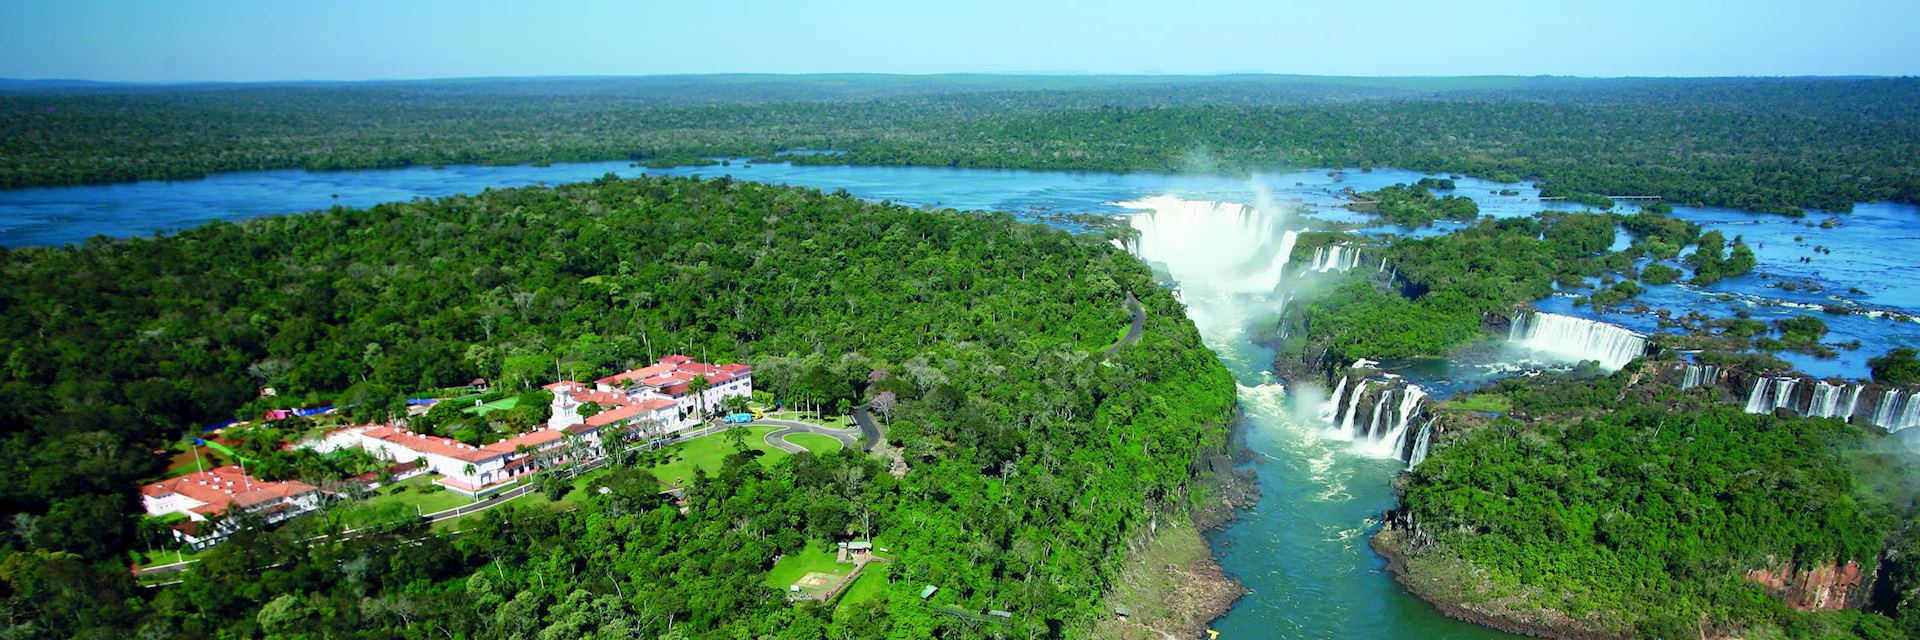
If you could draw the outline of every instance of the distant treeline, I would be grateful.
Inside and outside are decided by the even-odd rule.
[[[1065,77],[715,76],[677,78],[500,80],[179,88],[98,88],[0,93],[0,188],[199,177],[213,172],[287,168],[352,169],[422,165],[542,163],[622,159],[657,164],[697,162],[712,156],[768,157],[784,149],[840,149],[846,154],[797,158],[797,162],[1135,171],[1238,171],[1301,167],[1399,167],[1541,183],[1547,195],[1658,195],[1674,201],[1787,213],[1809,208],[1844,210],[1860,200],[1920,201],[1920,79],[1798,79],[1586,80],[1559,78],[1364,79],[1274,76],[1069,78]]]

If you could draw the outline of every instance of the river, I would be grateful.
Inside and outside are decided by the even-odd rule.
[[[1272,353],[1246,340],[1248,322],[1275,310],[1287,293],[1272,269],[1246,266],[1249,257],[1274,257],[1287,229],[1361,218],[1340,208],[1342,187],[1361,191],[1419,179],[1424,174],[1393,170],[1300,171],[1236,177],[891,167],[803,166],[735,161],[732,165],[646,170],[621,161],[532,166],[417,168],[319,173],[295,170],[222,174],[199,180],[0,191],[0,245],[11,247],[83,242],[87,237],[148,235],[219,220],[477,192],[485,189],[588,180],[609,173],[719,176],[832,190],[910,205],[1005,211],[1054,222],[1053,213],[1128,215],[1138,229],[1160,214],[1118,204],[1160,196],[1165,207],[1192,209],[1144,235],[1145,256],[1169,265],[1204,339],[1239,380],[1248,445],[1256,454],[1263,500],[1213,539],[1223,567],[1252,590],[1216,627],[1228,638],[1492,638],[1502,634],[1445,619],[1397,587],[1366,542],[1379,512],[1395,502],[1387,480],[1406,464],[1345,441],[1314,417],[1316,394],[1304,385],[1292,394],[1267,371]],[[1763,320],[1813,313],[1826,304],[1863,312],[1920,314],[1920,258],[1910,253],[1920,235],[1920,208],[1869,202],[1829,229],[1812,226],[1830,214],[1798,219],[1718,209],[1676,207],[1675,215],[1749,240],[1762,263],[1756,272],[1707,287],[1653,286],[1641,299],[1654,306],[1727,316],[1742,309]],[[1829,360],[1788,354],[1795,366],[1818,376],[1865,377],[1867,359],[1895,345],[1920,346],[1920,324],[1877,314],[1821,315],[1833,329],[1828,342],[1861,341],[1864,346]],[[1576,206],[1541,201],[1533,188],[1464,179],[1456,193],[1476,198],[1484,214],[1505,217]],[[1594,314],[1567,295],[1542,300],[1542,309],[1651,331],[1656,323],[1649,315]],[[1437,389],[1449,389],[1445,364],[1427,370]],[[1819,291],[1778,289],[1783,280],[1816,285]],[[1204,204],[1215,202],[1258,204],[1252,212]],[[1414,234],[1443,233],[1458,226],[1444,223]],[[1404,229],[1372,228],[1365,233],[1410,233]],[[1257,225],[1228,217],[1258,216]]]

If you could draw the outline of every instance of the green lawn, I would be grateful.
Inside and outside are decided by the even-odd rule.
[[[358,527],[380,522],[391,522],[418,515],[437,512],[467,504],[473,501],[458,493],[437,486],[432,483],[438,476],[431,474],[424,474],[407,480],[382,487],[374,496],[365,500],[341,504],[333,508],[343,510],[342,520],[349,527]],[[428,490],[431,486],[438,490]]]
[[[495,411],[505,410],[515,408],[519,401],[519,397],[515,396],[502,399],[463,409],[464,412],[473,415],[484,416]]]
[[[880,597],[885,590],[888,565],[881,563],[869,563],[866,567],[850,586],[840,595],[837,606],[853,605]]]
[[[786,593],[789,586],[797,583],[810,573],[833,574],[837,576],[843,576],[852,571],[855,565],[836,563],[835,552],[816,542],[810,542],[804,550],[786,555],[776,562],[767,575],[766,584]],[[803,586],[803,591],[815,594],[823,593],[832,586],[831,582],[825,585]]]
[[[839,451],[841,446],[839,441],[831,437],[823,435],[810,433],[800,433],[786,435],[784,439],[793,444],[801,446],[816,455],[826,455]]]
[[[198,552],[185,551],[182,546],[181,550],[171,549],[165,549],[154,551],[142,551],[134,553],[136,565],[143,567],[147,567],[171,564],[178,562],[195,560],[206,553],[206,549]]]
[[[817,417],[812,414],[789,410],[785,410],[765,414],[763,418],[800,422],[836,428],[847,429],[857,428],[849,415]]]
[[[690,483],[696,468],[703,468],[710,474],[718,472],[725,458],[736,451],[727,433],[722,432],[698,438],[676,445],[665,450],[668,456],[667,461],[654,464],[649,469],[662,483],[677,487]],[[768,426],[743,427],[747,432],[745,440],[749,449],[762,452],[760,459],[763,464],[770,464],[789,454],[765,443],[764,437],[779,428]]]

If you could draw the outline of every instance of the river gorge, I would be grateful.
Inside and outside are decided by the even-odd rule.
[[[1587,359],[1613,370],[1649,350],[1648,335],[1661,329],[1654,313],[1596,313],[1565,291],[1536,302],[1539,311],[1519,314],[1481,348],[1444,361],[1338,363],[1326,379],[1290,379],[1274,370],[1275,352],[1254,327],[1315,294],[1315,282],[1357,271],[1391,279],[1393,265],[1356,244],[1331,244],[1296,256],[1302,232],[1345,228],[1370,218],[1346,209],[1346,189],[1365,191],[1418,180],[1426,174],[1395,170],[1305,170],[1248,177],[797,165],[733,161],[728,165],[650,170],[619,162],[528,166],[417,168],[329,173],[286,171],[222,174],[202,180],[0,191],[0,246],[77,244],[93,236],[123,237],[174,231],[205,222],[476,192],[491,188],[588,180],[610,173],[720,176],[848,192],[862,198],[941,208],[1008,211],[1025,218],[1076,229],[1074,214],[1121,217],[1134,236],[1121,246],[1152,265],[1179,293],[1205,341],[1237,378],[1246,446],[1252,453],[1262,499],[1211,538],[1220,564],[1251,591],[1214,627],[1230,638],[1481,638],[1505,635],[1445,617],[1397,585],[1367,540],[1395,499],[1390,478],[1425,458],[1430,439],[1427,405],[1488,380],[1571,366]],[[1895,346],[1920,346],[1920,260],[1898,254],[1895,240],[1915,241],[1920,208],[1867,202],[1850,213],[1814,213],[1806,219],[1677,205],[1673,215],[1746,240],[1760,258],[1758,271],[1708,286],[1652,285],[1639,299],[1651,308],[1773,320],[1837,309],[1846,314],[1823,314],[1832,343],[1860,342],[1830,358],[1782,353],[1801,374],[1736,379],[1717,369],[1697,364],[1671,373],[1680,386],[1717,386],[1752,413],[1785,408],[1800,414],[1856,418],[1894,432],[1920,425],[1920,403],[1911,391],[1862,385],[1867,359]],[[1530,187],[1459,178],[1457,193],[1474,198],[1484,216],[1520,217],[1548,209],[1579,210],[1579,204],[1544,200]],[[1355,233],[1368,237],[1446,233],[1462,224],[1442,222],[1424,229],[1363,225]]]

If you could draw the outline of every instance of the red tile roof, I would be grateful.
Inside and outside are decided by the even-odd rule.
[[[530,432],[504,440],[483,446],[480,450],[502,454],[515,452],[522,445],[538,449],[541,446],[562,438],[566,434],[557,430],[542,429]]]
[[[498,452],[488,451],[448,438],[418,434],[400,428],[388,426],[379,426],[369,429],[361,434],[365,437],[386,441],[417,452],[428,453],[470,462],[476,462],[499,456]]]
[[[223,466],[142,486],[142,494],[156,498],[171,494],[179,494],[205,504],[190,510],[205,515],[218,515],[233,506],[244,508],[297,496],[317,490],[314,486],[296,481],[265,481],[250,477],[237,466]]]

